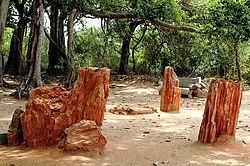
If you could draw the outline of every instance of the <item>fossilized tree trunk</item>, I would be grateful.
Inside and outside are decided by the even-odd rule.
[[[213,143],[217,141],[217,139],[223,135],[230,136],[235,140],[235,135],[239,112],[241,103],[242,95],[242,90],[241,83],[236,83],[230,80],[226,80],[221,78],[212,79],[209,89],[203,117],[198,138],[198,141],[205,143]]]
[[[163,84],[161,96],[160,110],[164,112],[175,111],[179,111],[180,109],[180,103],[181,91],[179,87],[179,82],[178,78],[173,69],[174,68],[167,66],[169,67],[165,67]]]
[[[87,120],[91,120],[95,121],[98,127],[102,126],[105,110],[106,112],[106,104],[109,92],[108,82],[109,78],[110,70],[106,68],[96,69],[98,68],[78,68],[78,78],[72,90],[68,91],[62,88],[58,87],[51,88],[47,87],[43,87],[32,90],[30,94],[30,97],[26,105],[26,111],[21,116],[21,122],[23,131],[24,139],[26,145],[32,147],[45,146],[57,144],[63,137],[62,132],[63,134],[64,129],[84,119]]]

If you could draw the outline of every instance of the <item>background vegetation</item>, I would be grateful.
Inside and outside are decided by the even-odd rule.
[[[178,76],[222,77],[226,77],[249,84],[250,80],[250,5],[249,1],[243,0],[173,0],[169,1],[161,0],[153,1],[149,0],[127,1],[123,0],[115,1],[89,1],[79,0],[72,2],[70,0],[60,1],[23,0],[17,1],[14,0],[10,2],[2,46],[1,56],[3,57],[4,73],[19,76],[23,76],[28,75],[30,69],[28,64],[29,60],[28,54],[32,29],[32,21],[34,10],[32,13],[32,3],[43,4],[45,13],[45,36],[42,40],[41,72],[46,73],[50,76],[57,75],[65,75],[65,80],[72,79],[77,67],[84,66],[107,67],[111,69],[112,74],[128,74],[135,75],[142,74],[153,75],[158,77],[162,76],[163,72],[165,66],[172,66],[176,72]],[[11,43],[14,45],[15,30],[20,31],[20,25],[24,30],[21,42],[22,48],[18,62],[19,73],[11,69],[6,70],[6,67],[10,67],[7,61],[11,55]],[[101,21],[101,26],[89,26],[83,21],[87,16]],[[73,17],[74,29],[70,30],[69,25],[73,9],[75,10]],[[73,34],[72,45],[69,44],[70,36],[71,31]],[[19,22],[26,19],[24,25]]]

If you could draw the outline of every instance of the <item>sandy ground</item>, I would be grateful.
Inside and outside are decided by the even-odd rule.
[[[20,146],[16,147],[0,146],[0,166],[66,166],[70,165],[75,166],[161,166],[167,165],[174,166],[199,165],[237,165],[241,166],[250,165],[250,91],[244,91],[243,97],[236,135],[236,142],[229,141],[212,144],[204,144],[197,142],[198,135],[204,109],[205,99],[193,99],[181,98],[181,109],[179,113],[166,113],[159,111],[160,97],[158,94],[157,87],[152,84],[136,84],[128,83],[123,86],[110,89],[110,94],[108,100],[104,123],[102,128],[103,134],[107,140],[107,144],[103,154],[95,153],[87,153],[81,152],[67,153],[55,147],[40,148],[34,149]],[[9,91],[0,94],[0,131],[7,131],[14,110],[20,107],[25,109],[25,100],[19,101],[8,96]],[[114,107],[121,103],[146,103],[157,108],[157,113],[145,115],[115,115],[108,112],[109,109]]]

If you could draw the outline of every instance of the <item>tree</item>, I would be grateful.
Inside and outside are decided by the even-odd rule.
[[[7,14],[9,7],[9,5],[10,1],[8,0],[1,0],[0,13],[0,85],[2,88],[3,84],[3,58],[2,54],[3,38],[4,32],[6,21]]]
[[[54,74],[61,72],[64,70],[66,58],[65,44],[64,31],[64,21],[66,17],[64,15],[66,14],[62,11],[61,6],[61,5],[59,1],[50,1],[50,6],[51,4],[49,16],[50,20],[50,38],[49,50],[48,55],[49,53],[49,59],[48,72]]]
[[[32,7],[32,12],[31,29],[29,41],[28,45],[27,60],[29,68],[29,73],[25,81],[25,91],[29,91],[29,87],[31,86],[36,87],[42,86],[43,85],[41,75],[41,56],[42,46],[44,35],[44,8],[43,1],[41,0],[33,0]]]
[[[229,55],[231,54],[235,56],[235,65],[237,69],[238,81],[242,81],[241,74],[240,65],[239,58],[240,60],[239,53],[239,48],[241,43],[249,40],[250,36],[250,25],[249,21],[250,17],[250,10],[244,1],[224,0],[220,0],[208,8],[207,12],[203,17],[205,21],[210,23],[208,26],[213,28],[216,33],[212,34],[214,35],[218,38],[222,38],[225,42],[224,43],[229,47],[231,51]]]
[[[67,47],[68,45],[67,52],[67,71],[66,69],[67,74],[65,86],[67,88],[71,88],[73,86],[75,75],[75,66],[74,68],[75,63],[73,50],[74,46],[74,32],[73,25],[74,27],[74,22],[78,14],[78,11],[75,9],[73,9],[68,17],[67,29],[68,33],[68,40]]]
[[[21,3],[19,1],[15,0],[14,3],[15,9],[18,11],[19,19],[17,23],[18,24],[14,26],[14,30],[11,41],[10,50],[8,60],[5,67],[5,71],[3,72],[13,75],[17,75],[24,74],[24,71],[21,69],[23,69],[25,64],[24,64],[22,52],[23,38],[25,29],[29,21],[29,17],[31,13],[31,9],[29,12],[27,6],[30,6],[26,4],[26,0],[22,0]]]
[[[135,30],[137,26],[143,23],[143,21],[131,21],[129,24],[129,32],[126,34],[125,35],[123,39],[121,54],[120,64],[119,68],[119,72],[117,73],[122,74],[127,74],[128,70],[128,61],[130,53],[130,46],[131,38],[133,37],[134,33]]]

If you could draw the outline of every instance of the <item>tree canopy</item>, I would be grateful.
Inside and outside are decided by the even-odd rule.
[[[249,21],[250,17],[250,2],[245,0],[218,0],[214,1],[196,0],[135,0],[107,0],[103,1],[69,0],[54,0],[50,1],[42,0],[11,0],[5,26],[14,30],[4,29],[13,35],[9,39],[8,54],[6,54],[6,43],[0,43],[4,48],[5,54],[0,53],[4,65],[0,66],[5,73],[16,75],[25,75],[29,77],[35,73],[40,82],[34,86],[41,86],[41,73],[40,68],[50,75],[68,73],[66,79],[73,79],[76,66],[86,66],[109,67],[113,73],[124,74],[148,74],[161,75],[164,67],[168,65],[172,66],[177,70],[177,75],[184,76],[198,75],[204,77],[223,76],[241,80],[241,74],[245,80],[249,70],[247,66],[248,52],[250,29]],[[101,27],[89,27],[85,24],[78,32],[73,28],[76,23],[83,23],[82,18],[101,19]],[[27,84],[34,81],[34,76],[24,82]],[[43,12],[45,12],[45,25],[43,21]],[[36,62],[41,57],[41,62]],[[28,71],[31,66],[33,71]]]

